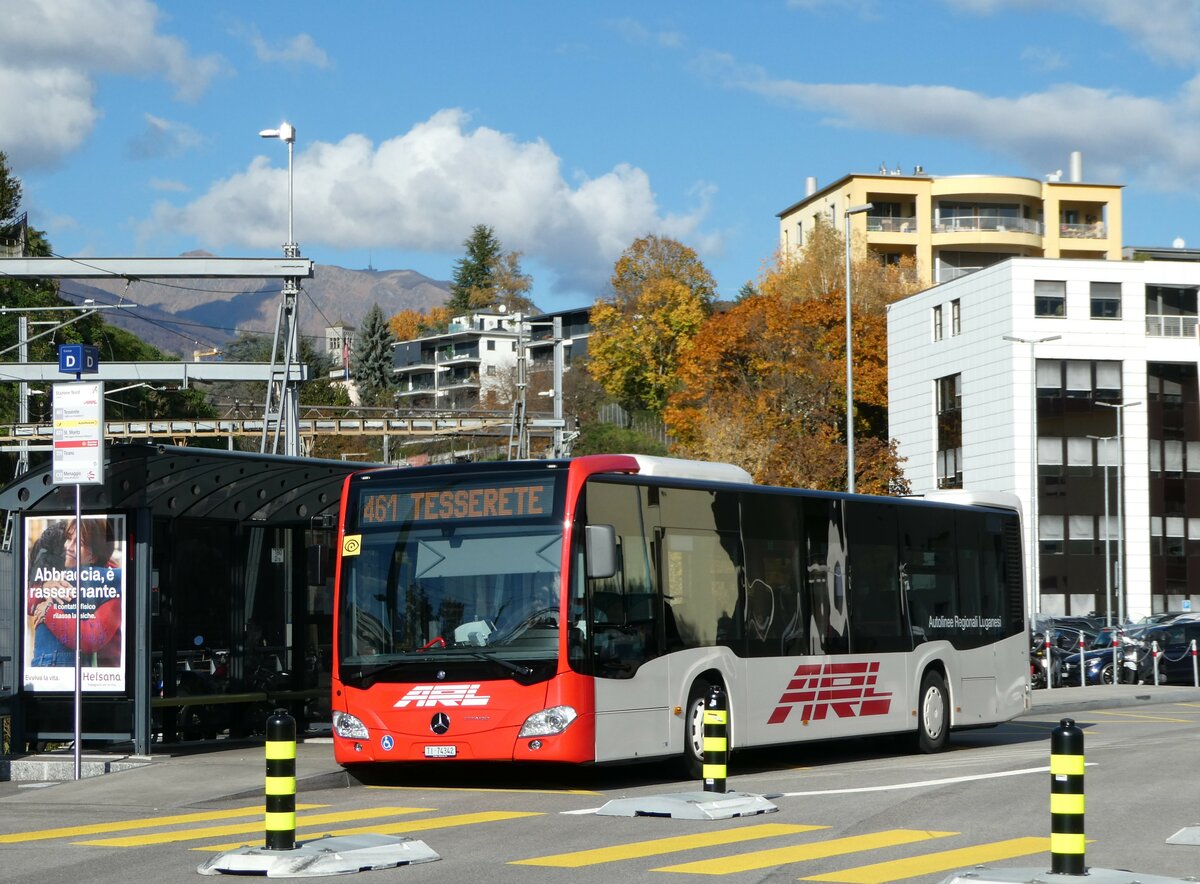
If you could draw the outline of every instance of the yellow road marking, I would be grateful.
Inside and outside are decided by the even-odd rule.
[[[808,881],[835,882],[839,884],[883,884],[924,874],[929,874],[1049,851],[1050,839],[1045,837],[1026,837],[927,854],[911,858],[862,866],[798,879]]]
[[[261,814],[259,819],[248,823],[157,832],[103,839],[73,842],[92,846],[123,847],[143,846],[234,835],[253,832],[263,834],[265,829]],[[377,817],[429,812],[428,808],[385,807],[373,809],[337,812],[298,817],[296,827],[301,828]]]
[[[405,791],[418,791],[427,793],[431,791],[440,792],[500,793],[532,794],[571,795],[598,796],[605,793],[591,790],[577,790],[573,789],[557,790],[542,790],[511,788],[513,789],[495,788],[465,787],[438,787],[433,789],[422,786],[385,786],[373,785],[366,788],[371,789]]]
[[[462,814],[410,822],[382,825],[376,825],[305,833],[304,841],[313,840],[327,836],[331,837],[364,834],[379,834],[390,835],[490,822],[545,815],[539,812],[513,812],[493,811]],[[244,841],[225,844],[190,848],[197,851],[220,852],[235,849],[244,845]]]
[[[262,803],[253,806],[228,810],[200,812],[84,825],[23,832],[0,835],[0,844],[76,837],[149,828],[166,825],[173,825],[238,818],[264,814]],[[297,805],[297,809],[314,809],[328,806],[316,804]]]
[[[572,868],[688,850],[703,847],[716,846],[823,829],[829,827],[810,825],[763,824],[701,834],[676,836],[540,857],[511,862],[508,864]]]
[[[722,875],[773,867],[784,864],[799,862],[856,852],[915,843],[960,834],[956,832],[943,832],[900,829],[776,848],[731,856],[658,868],[652,871],[713,875]]]
[[[1134,719],[1140,721],[1166,722],[1177,723],[1192,723],[1193,719],[1188,719],[1176,718],[1159,715],[1154,715],[1139,713],[1101,710],[1090,712],[1088,714],[1113,716],[1114,718],[1127,719]]]

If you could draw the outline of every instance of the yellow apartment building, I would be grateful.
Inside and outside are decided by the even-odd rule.
[[[850,215],[851,240],[857,250],[865,247],[886,263],[894,263],[907,256],[915,259],[921,281],[932,286],[1012,257],[1070,258],[1117,260],[1122,258],[1122,186],[1082,182],[1082,157],[1076,152],[1071,155],[1070,171],[1065,182],[1061,172],[1039,179],[986,175],[930,175],[919,166],[910,174],[882,169],[876,174],[850,174],[819,190],[813,178],[806,180],[806,197],[779,213],[781,252],[798,251],[821,218],[843,231],[847,210],[871,204],[871,208]]]

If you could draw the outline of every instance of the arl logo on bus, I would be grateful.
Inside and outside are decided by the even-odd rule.
[[[890,708],[892,693],[876,693],[879,662],[844,663],[803,664],[798,667],[794,676],[768,720],[769,724],[784,723],[794,707],[799,706],[801,719],[805,721],[825,720],[831,713],[838,718],[861,717],[887,714]]]
[[[407,694],[394,704],[394,708],[405,708],[412,704],[419,708],[435,707],[440,705],[449,707],[468,706],[486,706],[490,700],[490,696],[478,696],[477,692],[481,687],[480,683],[468,685],[418,685],[409,690]]]

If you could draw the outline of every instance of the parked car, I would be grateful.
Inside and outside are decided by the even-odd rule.
[[[1081,656],[1086,673],[1086,684],[1092,685],[1103,684],[1108,685],[1116,683],[1119,677],[1115,649],[1110,645],[1107,647],[1085,651],[1083,656],[1078,653],[1065,656],[1062,661],[1061,672],[1062,686],[1076,686],[1081,684],[1080,669]]]
[[[1177,619],[1167,623],[1148,627],[1139,637],[1138,646],[1131,652],[1132,660],[1126,661],[1126,678],[1132,673],[1134,682],[1141,684],[1155,683],[1153,644],[1158,643],[1158,683],[1194,684],[1195,672],[1190,644],[1195,640],[1200,647],[1200,620],[1188,619]]]
[[[1091,647],[1100,632],[1084,623],[1082,618],[1055,618],[1042,621],[1043,631],[1035,631],[1031,638],[1031,684],[1034,689],[1046,688],[1046,674],[1049,670],[1049,682],[1052,687],[1061,687],[1064,683],[1063,666],[1066,657],[1078,653],[1081,635],[1086,648]],[[1076,671],[1076,684],[1078,676]]]

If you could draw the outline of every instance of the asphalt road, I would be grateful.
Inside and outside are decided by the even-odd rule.
[[[662,796],[694,792],[700,784],[668,779],[660,767],[538,769],[452,766],[401,770],[353,785],[324,760],[329,747],[315,743],[302,746],[299,840],[352,830],[420,840],[441,858],[426,864],[357,873],[360,881],[547,882],[671,881],[664,875],[717,876],[739,882],[796,881],[933,884],[976,865],[1049,870],[1049,735],[1063,717],[1072,717],[1085,732],[1088,866],[1181,878],[1200,870],[1200,847],[1166,844],[1167,837],[1200,823],[1196,800],[1200,768],[1200,691],[1129,688],[1125,694],[1051,692],[1032,713],[999,728],[955,734],[950,751],[932,757],[911,754],[895,740],[867,740],[744,753],[731,764],[729,789],[769,799],[778,812],[732,819],[706,820],[598,815],[595,811],[614,799],[640,798],[656,809]],[[261,748],[245,747],[169,761],[87,782],[42,786],[7,784],[0,793],[0,880],[11,882],[175,882],[199,880],[196,868],[210,857],[262,842],[262,798],[240,787],[262,779]]]

